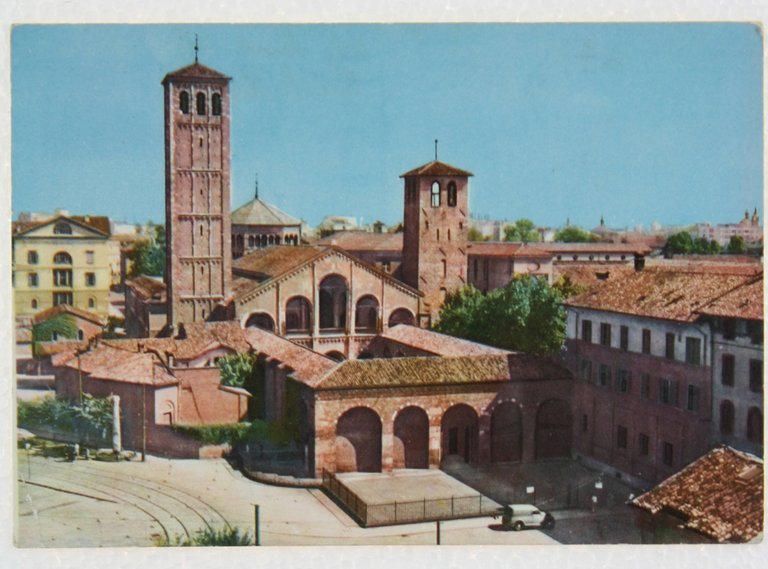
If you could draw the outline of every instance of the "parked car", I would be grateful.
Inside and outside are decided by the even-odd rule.
[[[501,515],[503,527],[512,529],[519,531],[528,527],[540,527],[544,529],[553,529],[555,525],[555,518],[549,513],[541,510],[534,505],[526,504],[508,504],[497,509],[493,516],[494,519]]]

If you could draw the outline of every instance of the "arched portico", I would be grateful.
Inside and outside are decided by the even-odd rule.
[[[461,457],[467,463],[475,462],[477,458],[479,437],[478,430],[478,415],[473,408],[465,404],[458,404],[451,407],[443,414],[441,422],[441,455],[443,459],[452,455]]]
[[[491,462],[509,462],[522,460],[523,430],[522,414],[519,405],[511,401],[505,401],[496,406],[492,411],[490,423],[490,432]]]
[[[377,412],[367,407],[356,407],[348,410],[340,416],[336,424],[335,455],[336,472],[382,472],[382,423]]]
[[[408,406],[398,412],[394,421],[394,433],[393,464],[394,468],[414,468],[425,469],[429,467],[429,419],[427,413],[421,407],[413,406]]]

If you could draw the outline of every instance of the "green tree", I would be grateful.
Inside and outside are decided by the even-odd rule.
[[[470,241],[483,241],[484,239],[483,235],[478,229],[474,227],[469,227],[467,234],[467,239]]]
[[[130,276],[146,275],[159,276],[163,274],[165,266],[166,255],[165,250],[165,228],[161,224],[154,227],[154,236],[149,240],[141,241],[135,245],[134,250],[129,254],[129,258],[132,262]]]
[[[597,241],[597,236],[576,226],[568,226],[556,232],[554,240],[558,242],[572,243],[589,242],[593,242]]]
[[[564,299],[567,299],[585,292],[590,288],[586,285],[574,283],[568,274],[562,274],[552,286]]]
[[[694,252],[694,241],[690,234],[686,231],[682,231],[669,236],[665,245],[665,252],[673,254],[690,254]]]
[[[561,348],[565,338],[565,310],[562,305],[562,295],[544,280],[525,275],[515,277],[506,287],[484,294],[469,286],[448,295],[435,328],[439,332],[510,350],[538,354],[553,353]]]
[[[519,241],[524,243],[540,241],[540,236],[533,221],[526,218],[522,218],[517,220],[514,224],[505,226],[504,229],[504,241]]]
[[[746,244],[742,236],[737,235],[731,236],[726,252],[730,254],[745,254],[747,250]]]

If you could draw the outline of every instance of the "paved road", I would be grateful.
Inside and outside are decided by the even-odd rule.
[[[319,490],[273,487],[245,479],[224,461],[168,460],[149,457],[147,462],[110,463],[80,460],[72,463],[32,455],[30,464],[22,451],[18,462],[18,505],[17,544],[22,547],[70,547],[151,546],[158,539],[183,538],[209,525],[215,528],[235,526],[254,534],[253,504],[260,504],[260,533],[262,545],[266,545],[435,544],[435,523],[426,523],[366,529],[360,527]],[[558,542],[538,531],[511,532],[493,531],[490,517],[442,522],[440,541],[444,544],[549,544]]]

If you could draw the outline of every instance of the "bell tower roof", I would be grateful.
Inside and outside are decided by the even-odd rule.
[[[413,176],[450,176],[469,177],[474,175],[470,172],[466,171],[440,161],[435,160],[400,175],[401,178]]]
[[[167,74],[162,81],[163,85],[170,80],[177,79],[187,79],[220,82],[227,82],[232,78],[199,63],[194,63]]]

